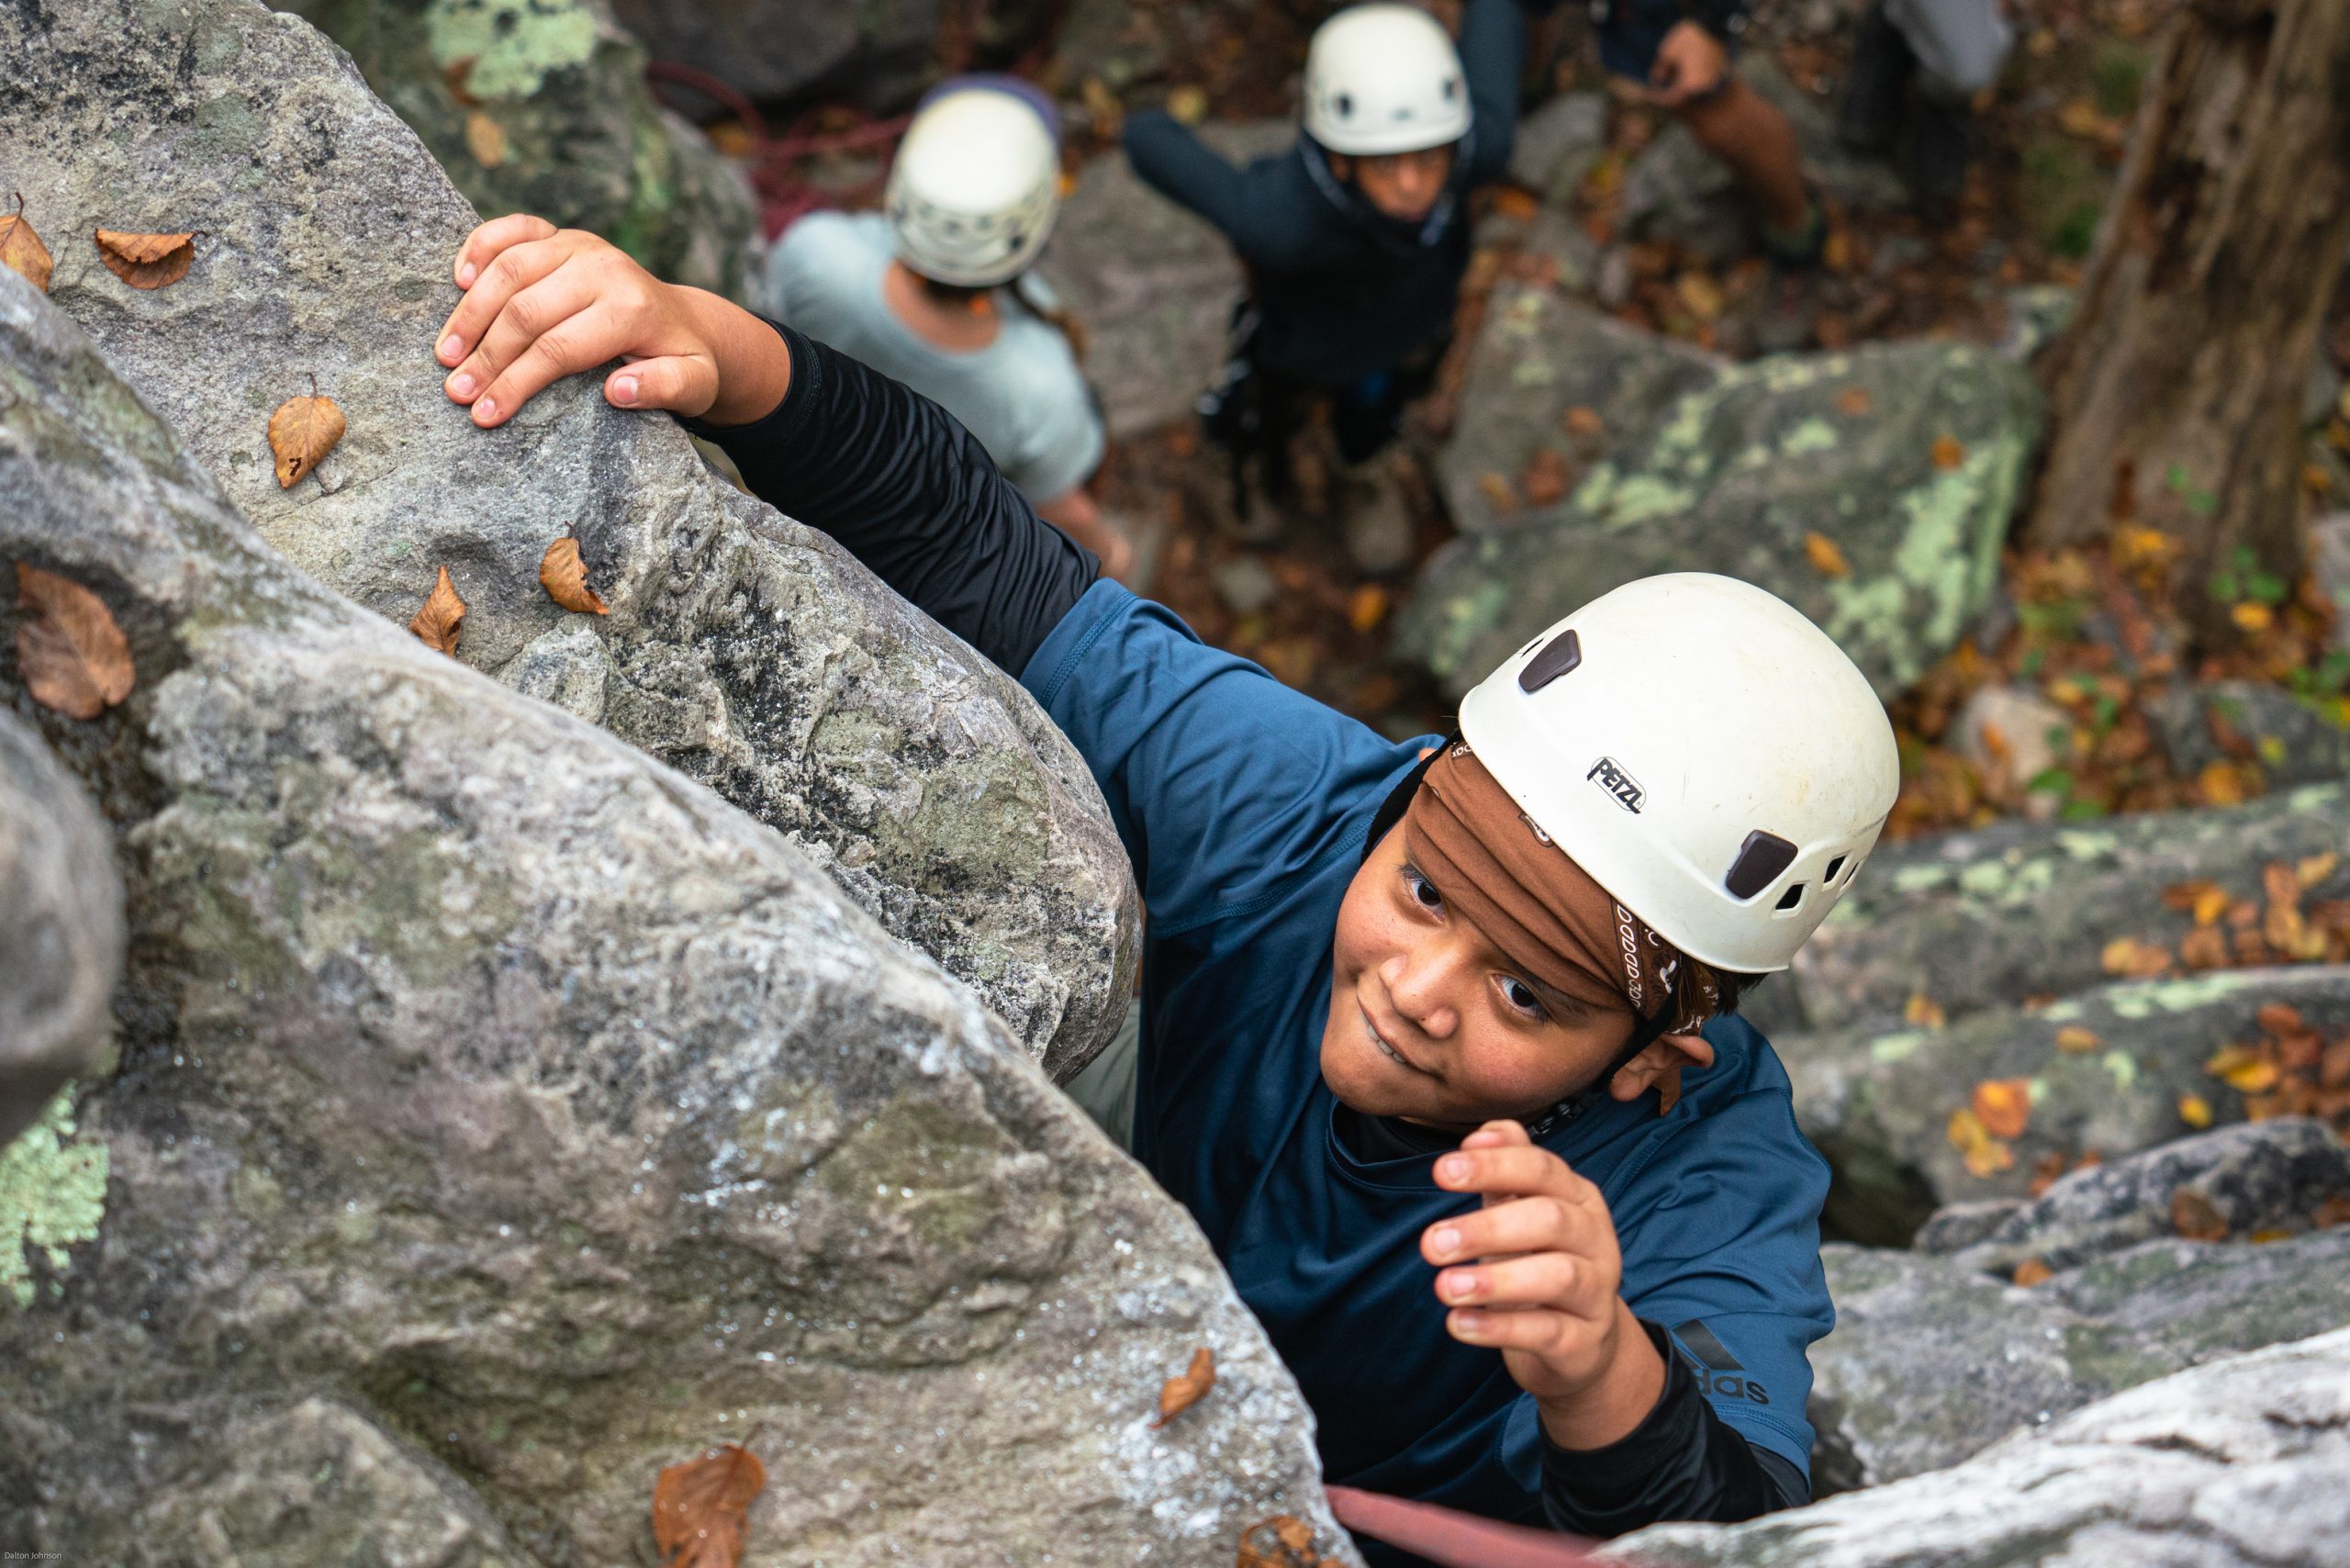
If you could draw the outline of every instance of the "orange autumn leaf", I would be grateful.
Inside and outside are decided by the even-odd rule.
[[[2058,1051],[2068,1054],[2085,1054],[2096,1050],[2101,1044],[2101,1036],[2087,1027],[2076,1025],[2067,1025],[2059,1028],[2054,1038],[2054,1047]]]
[[[2188,1093],[2178,1096],[2177,1108],[2180,1120],[2189,1126],[2199,1130],[2210,1128],[2213,1121],[2213,1113],[2208,1101],[2203,1096]]]
[[[2264,1033],[2278,1036],[2300,1035],[2308,1032],[2308,1026],[2299,1010],[2288,1003],[2272,1002],[2261,1005],[2255,1014],[2255,1023]]]
[[[105,265],[133,288],[151,290],[176,283],[187,274],[193,259],[193,232],[171,233],[142,233],[101,230],[94,230],[94,239]]]
[[[2340,864],[2340,856],[2334,852],[2329,851],[2300,860],[2294,868],[2296,879],[2304,890],[2311,889],[2327,879]]]
[[[747,1449],[732,1443],[718,1446],[698,1458],[664,1468],[656,1477],[653,1504],[654,1531],[666,1568],[737,1568],[744,1551],[747,1509],[765,1486],[765,1467]]]
[[[1946,1011],[1921,992],[1915,992],[1909,998],[1904,1007],[1904,1019],[1910,1026],[1930,1029],[1942,1029],[1946,1022]]]
[[[2174,1229],[2182,1238],[2203,1241],[2218,1241],[2225,1239],[2230,1230],[2229,1221],[2209,1198],[2182,1186],[2172,1193],[2170,1211]]]
[[[553,543],[543,554],[538,577],[550,598],[567,610],[609,615],[609,606],[586,584],[586,570],[576,538],[566,536]]]
[[[267,438],[274,457],[274,473],[281,488],[287,488],[316,468],[319,462],[339,442],[348,428],[342,412],[331,398],[317,395],[313,382],[313,395],[288,398],[273,412],[267,424]]]
[[[2187,934],[2180,943],[2178,957],[2182,965],[2191,969],[2210,969],[2229,967],[2231,959],[2227,940],[2222,933],[2214,925],[2198,927]]]
[[[1571,477],[1566,459],[1557,452],[1544,448],[1536,453],[1520,476],[1520,487],[1528,504],[1538,506],[1550,505],[1563,498],[1568,492]]]
[[[134,687],[135,669],[127,641],[106,604],[93,592],[70,579],[21,562],[17,566],[20,619],[15,644],[21,679],[28,694],[41,706],[77,720],[90,720],[122,701]]]
[[[1349,598],[1348,611],[1348,625],[1359,633],[1368,633],[1377,627],[1385,617],[1391,606],[1391,599],[1387,589],[1379,584],[1363,584]]]
[[[440,567],[437,581],[426,602],[410,622],[409,631],[432,650],[454,656],[460,633],[459,623],[468,609],[454,589],[446,566]]]
[[[2107,974],[2126,978],[2147,978],[2165,972],[2171,966],[2170,954],[2159,946],[2124,935],[2109,942],[2100,952],[2100,966]]]
[[[506,161],[509,149],[509,135],[499,121],[479,108],[469,111],[464,123],[464,139],[468,151],[476,162],[486,169],[497,169]]]
[[[1240,1538],[1236,1568],[1322,1568],[1326,1560],[1314,1551],[1312,1529],[1292,1516],[1276,1516],[1248,1527]]]
[[[2048,1263],[2037,1257],[2025,1259],[2016,1266],[2011,1280],[2015,1285],[2027,1288],[2038,1285],[2053,1277],[2054,1271]]]
[[[1586,406],[1574,406],[1567,409],[1562,415],[1561,424],[1567,433],[1595,440],[1605,435],[1606,428],[1603,417],[1595,409]]]
[[[2350,1196],[2336,1194],[2324,1199],[2311,1214],[2312,1226],[2320,1229],[2329,1229],[2350,1224]]]
[[[1946,434],[1937,438],[1932,445],[1930,454],[1933,465],[1938,469],[1948,471],[1960,467],[1965,460],[1966,449],[1955,437]]]
[[[22,274],[37,289],[47,294],[53,271],[53,259],[36,231],[24,216],[24,201],[20,193],[16,195],[17,212],[0,218],[0,263]]]
[[[2268,605],[2248,600],[2235,605],[2230,610],[2230,619],[2241,630],[2249,634],[2256,634],[2267,631],[2274,622],[2274,612]]]
[[[2020,1137],[2028,1125],[2031,1112],[2030,1088],[2026,1079],[1984,1081],[1975,1085],[1971,1101],[1971,1108],[1986,1131],[1995,1137],[2012,1139]]]
[[[2191,914],[2198,927],[2213,927],[2229,906],[2231,900],[2225,890],[2216,886],[2210,886],[2199,892],[2192,906]]]
[[[1477,488],[1496,513],[1506,515],[1515,511],[1517,506],[1516,498],[1507,479],[1500,474],[1488,471],[1480,475],[1475,481]]]
[[[1951,1114],[1947,1129],[1949,1142],[1961,1152],[1966,1169],[1978,1178],[1986,1178],[2013,1167],[2013,1153],[2009,1146],[1993,1138],[1980,1117],[1972,1109],[1961,1108]]]
[[[1835,407],[1844,415],[1856,418],[1867,415],[1873,409],[1873,395],[1865,386],[1853,385],[1846,387],[1836,397]]]
[[[1188,1370],[1184,1374],[1167,1380],[1159,1394],[1159,1416],[1150,1424],[1153,1428],[1161,1428],[1206,1394],[1214,1385],[1214,1356],[1211,1350],[1203,1346],[1196,1350]]]
[[[1494,193],[1493,208],[1501,215],[1516,221],[1529,221],[1539,213],[1540,205],[1539,199],[1528,192],[1514,187],[1505,187]]]
[[[1807,559],[1813,569],[1823,577],[1841,579],[1851,576],[1851,567],[1840,546],[1833,541],[1816,532],[1807,532],[1803,542]]]

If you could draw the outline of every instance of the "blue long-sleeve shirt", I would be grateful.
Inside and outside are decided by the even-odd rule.
[[[1095,577],[1093,557],[1035,516],[951,416],[888,379],[780,327],[792,361],[791,388],[778,409],[751,426],[713,430],[757,493],[837,538],[899,590],[1020,678],[1086,757],[1136,871],[1148,910],[1135,1153],[1196,1219],[1315,1408],[1329,1480],[1600,1536],[1669,1518],[1740,1519],[1802,1497],[1809,1445],[1807,1349],[1832,1323],[1816,1233],[1827,1168],[1796,1129],[1787,1079],[1763,1038],[1736,1018],[1709,1025],[1715,1064],[1684,1070],[1681,1103],[1660,1117],[1653,1094],[1628,1104],[1604,1099],[1544,1141],[1604,1192],[1620,1236],[1625,1298],[1670,1352],[1667,1391],[1640,1429],[1607,1450],[1574,1454],[1551,1447],[1497,1353],[1451,1340],[1416,1240],[1426,1226],[1478,1202],[1434,1186],[1431,1156],[1347,1134],[1346,1116],[1317,1070],[1337,911],[1380,805],[1433,737],[1399,745],[1281,685],[1253,664],[1203,644],[1169,612]]]

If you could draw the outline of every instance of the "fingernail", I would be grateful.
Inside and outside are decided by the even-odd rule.
[[[1472,1274],[1464,1273],[1447,1276],[1444,1284],[1445,1294],[1456,1300],[1464,1300],[1476,1294],[1476,1280]]]
[[[1455,1228],[1447,1226],[1432,1233],[1429,1239],[1432,1249],[1440,1256],[1449,1257],[1458,1249],[1460,1240],[1460,1233]]]
[[[1470,1162],[1464,1158],[1456,1155],[1444,1157],[1438,1161],[1436,1172],[1439,1180],[1455,1181],[1466,1179],[1470,1172]]]
[[[615,380],[612,390],[613,399],[617,404],[631,405],[636,402],[639,392],[639,385],[636,377],[621,376]]]
[[[1456,1310],[1450,1314],[1451,1325],[1454,1334],[1463,1338],[1479,1338],[1483,1336],[1486,1327],[1486,1320],[1481,1313]]]
[[[473,406],[474,416],[477,422],[487,423],[495,419],[498,409],[494,400],[485,398]]]
[[[474,263],[467,263],[460,267],[456,275],[458,286],[462,288],[470,286],[476,275],[476,268]]]
[[[440,357],[444,361],[453,361],[462,353],[462,344],[460,339],[453,333],[443,339],[440,346]]]
[[[469,398],[476,389],[476,381],[472,374],[460,372],[451,377],[449,383],[450,392],[458,398]]]

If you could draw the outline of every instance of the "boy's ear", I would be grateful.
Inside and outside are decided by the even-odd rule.
[[[1633,1100],[1671,1074],[1677,1084],[1678,1070],[1686,1065],[1703,1069],[1713,1064],[1714,1049],[1701,1035],[1692,1033],[1663,1035],[1616,1072],[1609,1085],[1610,1097],[1622,1102]]]

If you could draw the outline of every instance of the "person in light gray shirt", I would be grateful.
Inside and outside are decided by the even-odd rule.
[[[1104,456],[1105,436],[1100,410],[1039,280],[1024,275],[1048,235],[1058,200],[1059,159],[1050,126],[1036,105],[1009,87],[968,81],[946,84],[918,111],[893,164],[883,213],[811,213],[785,232],[770,253],[765,277],[766,300],[776,318],[938,402],[959,420],[1039,513],[1096,554],[1106,576],[1123,577],[1132,565],[1133,546],[1102,514],[1084,485]]]

